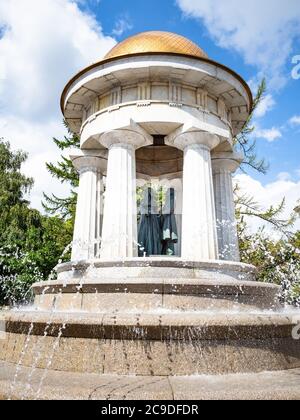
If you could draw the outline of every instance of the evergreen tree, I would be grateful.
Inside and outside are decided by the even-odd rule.
[[[23,240],[23,231],[29,225],[39,225],[39,221],[38,212],[34,211],[29,212],[28,209],[29,202],[25,199],[25,195],[29,193],[33,185],[33,179],[28,177],[21,173],[21,167],[27,158],[27,154],[21,151],[15,152],[11,151],[10,144],[2,139],[0,139],[0,243],[17,243]]]
[[[266,92],[266,82],[264,78],[259,86],[257,93],[254,100],[252,109],[245,125],[242,130],[234,140],[235,148],[242,151],[244,155],[244,159],[241,169],[249,167],[261,173],[266,174],[269,166],[265,159],[261,159],[257,157],[256,150],[256,143],[255,139],[251,138],[251,134],[255,131],[255,126],[251,123],[253,123],[253,118],[258,106],[263,99]]]
[[[59,180],[63,183],[69,183],[72,189],[69,197],[64,198],[58,197],[53,194],[50,196],[44,193],[44,199],[43,206],[48,213],[53,214],[60,214],[66,219],[70,218],[74,220],[77,200],[77,194],[74,190],[74,188],[78,187],[79,181],[79,177],[70,159],[69,159],[62,155],[61,160],[55,164],[53,163],[47,163],[47,168],[51,175]],[[54,142],[61,151],[71,148],[80,148],[80,139],[76,134],[72,133],[65,122],[63,123],[67,129],[68,133],[62,140],[53,137]]]
[[[30,298],[30,287],[33,282],[40,281],[47,278],[56,264],[72,237],[72,224],[57,217],[49,217],[42,215],[36,210],[30,208],[26,196],[30,191],[33,185],[33,180],[21,173],[21,167],[27,158],[27,154],[21,151],[13,152],[9,143],[0,138],[0,304],[11,304]]]
[[[269,224],[278,232],[289,237],[294,234],[290,230],[293,227],[298,216],[295,208],[295,210],[292,213],[288,218],[283,217],[283,213],[285,209],[286,202],[285,198],[277,205],[271,205],[268,209],[264,209],[256,202],[254,198],[247,194],[241,194],[240,189],[238,185],[236,185],[234,191],[235,198],[236,216],[238,223],[239,228],[242,230],[244,229],[244,223],[245,217],[255,217]]]

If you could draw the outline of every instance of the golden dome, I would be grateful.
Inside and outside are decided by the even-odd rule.
[[[151,31],[140,33],[126,39],[115,46],[104,58],[105,60],[129,55],[151,53],[169,53],[192,56],[199,58],[209,58],[204,51],[190,40],[182,36],[173,33],[158,31]]]

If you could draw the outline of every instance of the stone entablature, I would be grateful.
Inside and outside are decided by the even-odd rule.
[[[134,85],[123,86],[119,86],[107,91],[103,94],[99,96],[90,103],[83,109],[82,124],[81,132],[85,124],[98,115],[103,112],[111,112],[119,109],[123,106],[135,105],[140,106],[148,106],[159,103],[168,104],[171,106],[182,106],[194,108],[207,113],[210,113],[218,117],[232,129],[231,124],[231,110],[227,109],[225,102],[222,99],[210,94],[204,89],[190,85],[170,82],[164,82],[147,81],[141,82]]]
[[[214,62],[206,62],[182,56],[176,57],[166,55],[146,56],[140,57],[131,57],[123,58],[96,66],[80,74],[69,83],[63,93],[61,104],[66,119],[71,129],[79,134],[85,121],[100,112],[112,111],[131,104],[142,106],[148,106],[156,101],[166,103],[176,107],[190,106],[191,113],[198,108],[206,112],[217,115],[221,114],[220,121],[230,125],[234,136],[239,133],[247,120],[252,105],[249,92],[241,78],[229,69]],[[226,115],[222,103],[225,104]]]

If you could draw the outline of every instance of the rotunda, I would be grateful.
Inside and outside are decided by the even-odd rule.
[[[184,37],[166,32],[146,32],[127,39],[114,47],[102,60],[83,70],[70,81],[64,90],[61,101],[62,110],[70,128],[81,137],[81,151],[71,156],[80,178],[72,260],[106,259],[119,259],[136,257],[139,252],[137,221],[138,213],[136,191],[137,187],[155,185],[163,189],[167,186],[175,190],[175,210],[179,239],[174,254],[186,260],[202,261],[222,259],[232,261],[239,261],[238,245],[235,220],[231,174],[237,170],[244,157],[234,152],[234,138],[244,126],[252,107],[252,97],[249,87],[239,75],[224,66],[209,59],[203,50]],[[103,195],[103,178],[106,178],[105,201]]]

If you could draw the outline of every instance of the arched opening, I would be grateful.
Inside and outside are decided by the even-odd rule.
[[[138,149],[136,153],[137,181],[138,232],[139,256],[143,257],[150,256],[181,256],[181,237],[182,215],[182,182],[183,160],[183,152],[173,147],[165,145],[164,140],[164,136],[153,136],[154,140],[153,145]]]

